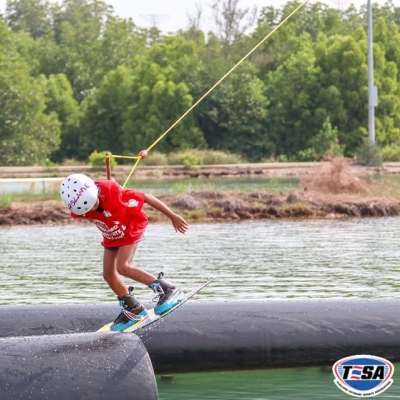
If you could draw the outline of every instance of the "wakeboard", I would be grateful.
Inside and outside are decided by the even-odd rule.
[[[186,295],[184,299],[173,307],[164,313],[160,315],[154,314],[154,308],[148,309],[148,314],[141,320],[137,323],[129,327],[122,331],[112,331],[115,332],[134,332],[140,329],[147,327],[156,322],[160,320],[174,311],[181,306],[205,287],[212,282],[216,278],[211,278],[201,285],[193,289],[188,293]],[[111,322],[99,329],[97,332],[104,332],[111,331],[110,328],[113,322]]]

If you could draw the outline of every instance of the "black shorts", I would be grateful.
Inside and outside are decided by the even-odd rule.
[[[118,246],[114,247],[108,248],[104,248],[105,250],[112,251],[118,251],[120,247]]]

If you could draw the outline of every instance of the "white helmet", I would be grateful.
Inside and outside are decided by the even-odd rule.
[[[90,211],[95,204],[98,198],[98,188],[93,180],[85,175],[81,174],[71,174],[61,182],[60,193],[61,198],[68,208],[76,215],[82,215]]]

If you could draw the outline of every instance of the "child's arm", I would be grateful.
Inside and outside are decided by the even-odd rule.
[[[175,213],[165,204],[154,196],[150,194],[145,194],[144,201],[145,202],[165,215],[170,219],[174,227],[177,232],[184,233],[188,230],[189,226],[187,222],[182,217]]]

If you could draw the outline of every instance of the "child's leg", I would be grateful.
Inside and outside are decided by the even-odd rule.
[[[131,262],[135,254],[136,250],[138,246],[138,243],[134,243],[136,244],[125,246],[121,246],[118,251],[116,262],[116,266],[117,272],[123,276],[131,279],[141,283],[148,286],[155,281],[156,277],[142,269],[141,268],[132,266]]]
[[[110,287],[118,297],[122,297],[128,294],[128,290],[126,285],[120,276],[117,271],[117,263],[116,263],[118,255],[119,249],[110,250],[105,248],[103,256],[103,277]]]
[[[129,255],[132,258],[137,246],[136,244],[131,246],[127,246],[116,249],[104,249],[103,268],[103,275],[112,290],[116,293],[122,309],[118,316],[109,329],[113,331],[120,331],[135,324],[147,315],[147,311],[143,305],[139,302],[133,294],[129,292],[123,280],[118,272],[119,259],[126,260]],[[123,268],[123,271],[134,274],[136,269],[127,264],[129,268]]]
[[[155,313],[160,314],[164,313],[184,299],[185,295],[179,288],[163,278],[158,279],[154,276],[142,269],[131,265],[131,262],[136,251],[138,243],[131,245],[118,247],[118,250],[105,250],[104,255],[104,267],[103,276],[110,286],[122,301],[124,297],[129,297],[127,289],[119,274],[148,286],[159,296],[159,300],[155,308]],[[115,322],[120,322],[119,316]],[[126,318],[122,315],[124,322]]]

